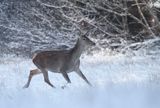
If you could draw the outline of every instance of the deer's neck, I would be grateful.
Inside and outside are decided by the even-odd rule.
[[[78,40],[75,46],[72,50],[72,61],[76,61],[79,60],[80,57],[83,51],[85,46],[82,44],[81,44],[80,40]]]

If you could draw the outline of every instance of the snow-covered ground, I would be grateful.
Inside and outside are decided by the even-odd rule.
[[[44,83],[42,75],[35,76],[32,80],[30,87],[27,89],[22,89],[28,78],[29,70],[35,68],[33,64],[30,59],[19,58],[9,57],[1,58],[0,62],[0,107],[3,108],[159,108],[160,106],[160,58],[157,56],[149,56],[141,54],[134,56],[129,56],[120,54],[116,55],[106,55],[103,53],[99,53],[92,56],[85,56],[81,58],[81,69],[90,82],[92,83],[93,87],[89,87],[79,76],[74,73],[70,73],[69,76],[72,82],[71,84],[64,89],[60,87],[67,83],[62,76],[62,75],[50,72],[49,75],[51,81],[56,87],[56,89],[52,88],[45,83]]]

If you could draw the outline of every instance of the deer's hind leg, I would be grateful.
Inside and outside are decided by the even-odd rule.
[[[31,70],[29,75],[28,80],[24,87],[22,88],[28,88],[30,84],[31,80],[34,75],[39,75],[37,74],[43,73],[38,69],[33,69],[35,70]]]
[[[91,84],[87,79],[79,68],[78,69],[77,68],[75,72],[84,80],[85,80],[85,81],[88,85],[93,86]]]
[[[54,88],[56,87],[50,82],[48,74],[48,73],[49,72],[44,69],[40,70],[42,71],[44,77],[44,81],[49,85]]]

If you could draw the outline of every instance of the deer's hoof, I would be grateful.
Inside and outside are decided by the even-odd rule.
[[[60,87],[63,89],[67,88],[66,87],[66,85]]]
[[[23,86],[23,89],[28,88],[30,86],[27,84]]]

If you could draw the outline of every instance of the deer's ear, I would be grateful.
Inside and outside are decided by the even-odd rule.
[[[87,37],[87,36],[89,33],[89,31],[88,31],[84,33],[81,32],[81,36],[86,37]]]

